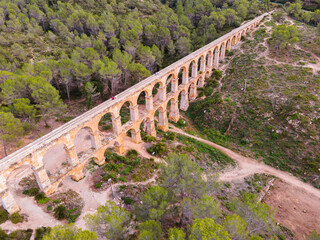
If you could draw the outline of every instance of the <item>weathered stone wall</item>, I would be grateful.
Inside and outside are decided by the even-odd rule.
[[[71,176],[76,180],[83,178],[83,167],[88,160],[94,159],[96,163],[100,165],[104,163],[104,152],[109,146],[114,146],[120,154],[124,152],[124,137],[129,130],[131,131],[132,140],[137,143],[141,142],[140,129],[141,122],[145,121],[147,134],[155,136],[156,134],[154,123],[155,112],[159,111],[158,122],[158,128],[164,131],[168,130],[167,106],[169,101],[171,101],[169,112],[169,120],[176,122],[179,120],[179,108],[184,111],[188,109],[189,101],[197,97],[197,87],[203,87],[205,77],[210,75],[213,68],[219,68],[219,63],[225,59],[225,49],[230,50],[232,46],[241,40],[241,36],[244,36],[261,21],[266,14],[265,14],[254,19],[174,63],[116,96],[114,100],[109,100],[92,109],[6,157],[0,161],[0,193],[2,203],[8,212],[12,213],[19,209],[7,187],[7,178],[18,168],[25,165],[30,165],[33,170],[40,188],[47,194],[53,193],[64,177]],[[53,179],[49,177],[44,165],[43,158],[47,151],[58,144],[63,144],[71,165],[66,172],[57,178]],[[84,128],[88,129],[92,137],[93,147],[91,150],[79,158],[74,142],[77,133]],[[112,117],[113,132],[107,136],[101,134],[98,127],[100,119],[107,113],[111,113]],[[130,119],[126,124],[121,125],[120,109],[127,101],[130,105]],[[139,113],[139,108],[137,103],[139,95],[144,91],[146,102],[144,112]],[[153,100],[152,90],[158,82],[160,84],[157,102]],[[179,85],[178,74],[182,70],[182,80]],[[171,92],[166,92],[168,83],[171,83]],[[193,69],[189,78],[189,67]],[[181,93],[180,107],[178,99]],[[197,65],[200,59],[200,66]]]

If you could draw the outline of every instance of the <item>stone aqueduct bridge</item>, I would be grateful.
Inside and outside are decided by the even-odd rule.
[[[265,14],[256,18],[183,58],[121,93],[113,100],[109,100],[90,110],[17,151],[4,158],[0,162],[0,193],[2,205],[10,213],[18,211],[19,207],[16,203],[8,185],[10,177],[15,178],[14,172],[18,172],[25,168],[32,169],[39,186],[47,195],[54,192],[64,177],[69,176],[76,180],[80,180],[84,176],[83,169],[85,164],[92,159],[101,166],[104,162],[104,152],[109,147],[115,147],[116,151],[121,154],[124,152],[124,137],[130,129],[133,142],[141,142],[140,125],[143,121],[148,135],[156,135],[154,120],[155,114],[158,110],[158,128],[164,131],[168,131],[168,119],[175,122],[179,119],[179,97],[181,93],[180,109],[185,111],[188,107],[189,101],[197,97],[197,87],[203,87],[206,77],[211,75],[212,68],[219,68],[219,62],[224,60],[226,49],[230,50],[232,46],[238,42],[264,18]],[[79,155],[75,142],[78,135],[84,129],[89,133],[89,150]],[[67,157],[67,163],[57,164],[55,157],[56,153],[53,152],[49,163],[44,160],[46,153],[59,145]],[[111,113],[113,130],[110,134],[104,134],[100,131],[98,126],[101,119],[106,113]],[[130,102],[130,120],[122,126],[120,114],[120,110],[125,102]],[[139,95],[143,92],[145,93],[145,111],[141,111],[137,103]],[[51,166],[61,168],[65,165],[64,171],[54,176],[47,169]],[[157,94],[155,98],[152,93],[155,86],[159,86]],[[169,118],[167,116],[167,107],[170,100]],[[167,86],[171,82],[171,90],[167,93]],[[178,75],[181,71],[180,80]]]

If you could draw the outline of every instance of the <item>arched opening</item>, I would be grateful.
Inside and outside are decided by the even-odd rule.
[[[172,82],[173,78],[174,80],[174,75],[172,74],[170,74],[167,79],[166,82],[166,92],[167,94],[173,91]]]
[[[197,67],[198,65],[197,71],[199,72],[201,68],[201,61],[202,57],[201,56],[198,60]]]
[[[121,124],[123,125],[127,123],[127,122],[131,120],[130,106],[131,107],[134,105],[132,104],[128,101],[127,101],[121,106],[119,114],[121,118]]]
[[[192,61],[189,65],[188,71],[189,79],[195,77],[197,74],[197,69],[196,62],[194,61]]]
[[[152,91],[153,101],[153,106],[156,106],[159,102],[161,99],[161,90],[160,88],[162,87],[161,82],[157,82],[153,87]]]
[[[235,36],[233,36],[232,40],[232,44],[233,46],[237,44],[237,37]]]
[[[35,209],[38,207],[35,203],[33,198],[28,199],[20,196],[33,196],[40,192],[41,190],[39,183],[40,182],[33,166],[26,164],[28,165],[22,165],[18,167],[11,171],[11,172],[6,179],[6,185],[15,202],[19,207],[23,207],[27,204]],[[10,204],[14,204],[11,201]],[[2,207],[8,207],[7,205]]]
[[[165,130],[168,125],[168,121],[166,109],[164,109],[161,105],[155,112],[154,116],[154,120],[155,128],[159,130]]]
[[[205,66],[208,67],[209,67],[209,57],[210,57],[209,53],[207,53],[205,59]]]
[[[144,116],[145,114],[146,116],[147,111],[146,107],[147,99],[147,93],[144,91],[142,91],[139,95],[137,101],[139,114],[139,118]]]
[[[83,127],[85,128],[81,128],[77,133],[74,140],[74,144],[78,158],[82,160],[85,160],[85,157],[90,155],[94,150],[96,147],[95,141],[92,130],[88,127]]]
[[[107,113],[103,115],[99,122],[98,128],[100,132],[104,139],[108,137],[113,135],[113,130],[112,115],[111,113]]]
[[[183,77],[184,73],[183,69],[182,67],[179,71],[178,76],[178,86],[182,85],[183,83],[183,79],[184,75]]]
[[[43,161],[44,167],[46,171],[51,182],[55,182],[57,180],[62,176],[72,169],[72,163],[68,154],[65,148],[65,144],[59,144],[52,147],[47,151],[43,157]]]

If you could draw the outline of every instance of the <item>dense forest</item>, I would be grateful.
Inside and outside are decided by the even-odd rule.
[[[26,133],[35,126],[33,121],[40,119],[46,120],[46,125],[50,125],[47,120],[57,115],[61,116],[67,107],[61,99],[68,103],[73,100],[86,97],[87,107],[91,108],[91,95],[98,94],[104,100],[149,76],[151,74],[240,25],[243,21],[258,16],[265,7],[256,0],[239,0],[233,1],[211,0],[185,0],[161,2],[156,0],[140,1],[115,1],[109,0],[87,1],[50,1],[42,0],[28,1],[2,0],[0,10],[0,89],[1,109],[0,120],[2,140],[6,141],[14,139],[17,135]]]

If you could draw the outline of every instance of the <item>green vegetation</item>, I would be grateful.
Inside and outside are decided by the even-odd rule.
[[[222,1],[211,1],[193,0],[188,2],[182,1],[158,1],[152,0],[145,2],[134,0],[129,3],[100,0],[90,2],[86,1],[64,2],[55,1],[15,2],[8,0],[1,0],[0,23],[0,49],[1,107],[0,116],[3,116],[3,128],[15,122],[15,127],[1,135],[4,145],[22,134],[28,134],[35,129],[40,118],[50,127],[53,120],[67,121],[82,112],[84,104],[89,109],[98,102],[116,94],[163,68],[238,26],[245,20],[251,19],[265,11],[265,5],[256,0]],[[67,112],[62,100],[66,101],[71,106]],[[21,131],[20,122],[24,129]]]
[[[236,150],[246,152],[252,152],[254,157],[264,159],[265,162],[282,170],[289,171],[320,188],[320,183],[317,177],[320,168],[319,161],[320,154],[317,140],[320,127],[319,122],[314,114],[319,107],[319,98],[316,90],[320,88],[319,74],[302,65],[292,66],[298,62],[304,62],[313,61],[313,57],[308,53],[313,51],[317,53],[320,49],[314,42],[317,37],[309,26],[305,27],[297,33],[297,28],[293,26],[285,27],[281,25],[280,27],[274,26],[272,36],[263,27],[256,31],[254,40],[246,40],[241,47],[246,51],[242,54],[237,54],[233,58],[222,82],[221,95],[215,98],[210,97],[190,103],[187,114],[193,125],[210,140]],[[272,48],[269,57],[285,63],[275,65],[271,60],[258,56],[266,49],[262,49],[260,43],[264,42],[267,37],[271,37],[269,43],[272,47],[277,41],[279,35],[273,32],[277,31],[286,37],[282,38],[284,47],[292,41],[289,32],[293,32],[293,36],[300,36],[296,44],[303,44],[303,49],[295,49],[294,45],[278,52],[278,57]]]
[[[10,215],[10,221],[15,224],[22,222],[23,222],[23,219],[22,218],[18,212],[16,212]]]

